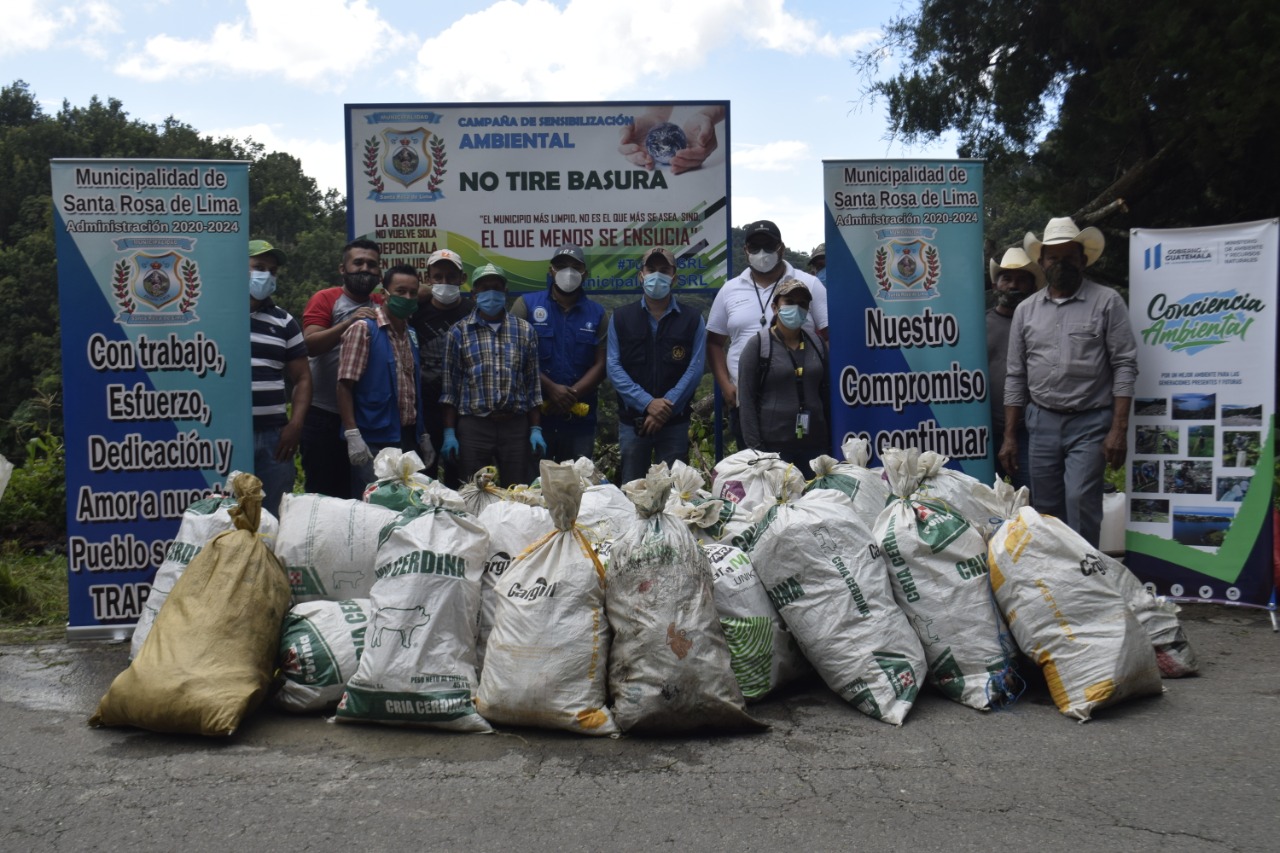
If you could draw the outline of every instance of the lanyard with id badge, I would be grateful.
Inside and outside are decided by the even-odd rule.
[[[806,406],[804,388],[804,362],[805,341],[802,333],[798,349],[801,354],[801,361],[797,363],[796,358],[790,347],[784,346],[793,368],[793,375],[796,383],[797,395],[799,406],[795,422],[795,434],[798,441],[803,439],[810,433],[810,414]]]

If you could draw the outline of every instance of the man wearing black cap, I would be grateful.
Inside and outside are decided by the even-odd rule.
[[[779,282],[788,278],[795,278],[806,285],[813,297],[804,328],[810,335],[819,335],[825,342],[827,325],[827,298],[825,286],[812,275],[796,269],[784,259],[785,248],[777,225],[771,221],[761,220],[749,224],[744,228],[748,268],[724,285],[716,295],[707,320],[707,358],[729,411],[729,425],[740,450],[746,447],[737,408],[738,400],[736,380],[739,358],[747,342],[772,322],[774,292]]]
[[[545,414],[542,420],[543,435],[547,445],[547,458],[558,462],[593,456],[598,403],[597,388],[605,374],[607,320],[603,306],[587,297],[581,289],[587,269],[582,248],[567,243],[556,250],[548,267],[548,285],[546,291],[521,295],[513,304],[510,314],[531,323],[538,336],[540,377]]]
[[[822,282],[825,287],[826,281],[826,264],[825,243],[820,243],[811,251],[809,262],[809,271]]]
[[[438,403],[443,384],[444,350],[449,329],[472,312],[474,304],[471,298],[461,293],[461,287],[466,278],[461,257],[454,250],[441,249],[429,256],[425,276],[428,286],[419,290],[419,307],[411,322],[417,334],[421,357],[422,397],[426,429],[436,449],[442,445],[444,427],[442,410]],[[434,478],[439,472],[436,464],[443,464],[443,477],[438,478],[452,489],[461,485],[457,461],[439,454],[437,463],[429,465],[426,473]]]
[[[643,297],[617,308],[613,315],[608,334],[607,371],[618,398],[618,427],[621,458],[620,483],[642,478],[652,464],[688,460],[690,404],[704,370],[706,333],[703,319],[696,309],[680,305],[671,289],[677,268],[673,254],[665,248],[651,248],[642,258],[640,275]]]

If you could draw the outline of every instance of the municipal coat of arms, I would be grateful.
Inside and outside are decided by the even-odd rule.
[[[423,127],[408,130],[386,129],[379,135],[366,140],[363,165],[369,184],[375,193],[385,193],[384,179],[397,183],[406,189],[425,180],[425,191],[434,193],[442,185],[446,160],[444,141],[440,137]]]
[[[876,250],[874,258],[874,274],[879,290],[876,295],[882,299],[898,299],[921,300],[934,298],[939,295],[937,288],[941,269],[938,249],[925,239],[917,237],[913,239],[895,238],[881,244]]]
[[[181,325],[197,320],[194,309],[199,299],[201,284],[198,266],[196,262],[174,251],[157,254],[141,251],[116,262],[113,268],[113,291],[118,309],[117,322],[127,325]]]

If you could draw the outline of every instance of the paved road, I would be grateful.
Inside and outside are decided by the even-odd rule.
[[[928,694],[899,729],[860,716],[819,683],[754,707],[774,728],[765,734],[730,737],[588,739],[530,730],[483,736],[343,725],[263,709],[233,739],[217,741],[128,730],[91,730],[84,722],[126,659],[127,645],[69,644],[0,647],[0,765],[6,778],[0,804],[0,851],[302,850],[643,851],[907,850],[1110,851],[1274,851],[1280,848],[1280,745],[1280,641],[1263,613],[1205,605],[1187,608],[1183,615],[1202,664],[1203,677],[1165,682],[1167,694],[1105,710],[1084,726],[1058,714],[1040,683],[1011,711],[983,714]]]

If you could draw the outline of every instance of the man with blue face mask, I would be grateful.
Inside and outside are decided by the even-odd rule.
[[[651,464],[688,460],[690,405],[705,367],[706,327],[698,310],[680,306],[672,290],[676,272],[675,256],[666,248],[652,248],[642,257],[640,272],[642,297],[615,310],[609,327],[607,346],[607,373],[618,396],[620,460],[620,481],[625,483],[643,477]]]
[[[607,321],[604,307],[587,297],[582,287],[587,270],[583,250],[573,243],[558,247],[547,269],[548,282],[546,291],[521,295],[512,305],[511,314],[530,323],[538,335],[541,390],[544,399],[542,425],[547,444],[547,458],[559,462],[593,456],[598,404],[596,389],[605,376],[605,340]]]
[[[497,465],[501,482],[509,486],[529,482],[533,476],[533,457],[545,455],[547,448],[540,424],[541,393],[537,335],[529,324],[506,311],[507,283],[505,271],[490,263],[474,271],[475,310],[449,330],[445,346],[441,403],[445,435],[439,451],[445,459],[457,459],[460,476],[465,480],[487,465]]]
[[[293,490],[295,479],[294,455],[298,447],[311,398],[311,377],[301,328],[295,318],[272,301],[278,268],[286,262],[285,253],[265,240],[250,240],[249,245],[249,289],[253,425],[254,429],[254,473],[263,483],[264,499],[263,508],[276,515],[282,495]],[[286,378],[293,389],[291,414],[287,409]]]
[[[806,333],[826,340],[827,318],[827,299],[825,287],[817,278],[793,267],[784,257],[786,249],[778,226],[770,220],[749,223],[743,230],[748,266],[742,273],[724,284],[715,297],[707,319],[707,359],[729,412],[729,425],[740,450],[746,447],[740,419],[737,379],[741,354],[749,341],[771,324],[774,316],[774,300],[779,284],[786,279],[794,279],[805,285],[811,295],[812,303],[804,324]]]

